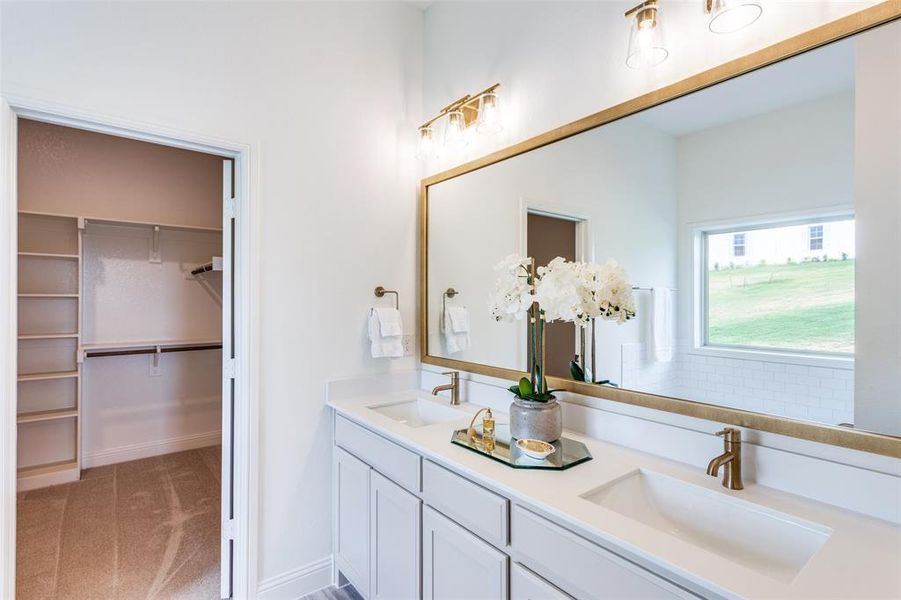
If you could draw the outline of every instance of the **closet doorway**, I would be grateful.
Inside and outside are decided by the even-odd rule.
[[[233,591],[235,492],[236,317],[236,256],[239,252],[236,153],[202,151],[21,117],[16,122],[17,227],[16,336],[16,594],[19,599],[57,597],[231,597]]]

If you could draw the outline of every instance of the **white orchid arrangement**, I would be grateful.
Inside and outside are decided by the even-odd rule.
[[[518,384],[509,389],[521,399],[543,402],[553,399],[553,390],[548,390],[544,375],[544,354],[543,350],[544,324],[553,321],[572,322],[584,328],[597,318],[623,323],[636,315],[632,286],[625,271],[612,259],[603,264],[567,261],[559,256],[544,267],[539,267],[533,274],[533,259],[512,254],[493,267],[498,276],[495,291],[490,300],[490,313],[498,321],[514,322],[529,316],[529,333],[532,361],[530,366],[531,378],[522,378]]]

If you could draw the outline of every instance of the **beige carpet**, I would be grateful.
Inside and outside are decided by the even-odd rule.
[[[17,600],[46,599],[214,599],[219,597],[220,450],[217,446],[84,470],[81,481],[18,494],[17,502]]]

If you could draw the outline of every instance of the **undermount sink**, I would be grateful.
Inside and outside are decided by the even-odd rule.
[[[435,402],[419,398],[415,398],[390,404],[372,407],[369,409],[411,427],[420,427],[433,424],[461,419],[466,416],[466,413]]]
[[[580,496],[591,502],[780,581],[791,582],[831,535],[832,529],[712,490],[647,470],[636,470],[614,481]]]

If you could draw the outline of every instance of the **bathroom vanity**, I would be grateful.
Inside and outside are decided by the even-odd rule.
[[[896,525],[750,483],[741,492],[724,489],[718,479],[679,463],[567,432],[566,436],[585,443],[595,459],[560,472],[514,469],[450,443],[452,430],[465,427],[479,407],[466,403],[454,408],[417,390],[392,394],[329,400],[334,412],[333,520],[335,569],[367,599],[441,599],[684,598],[893,598],[901,595],[899,529]],[[711,457],[720,449],[711,444]]]

